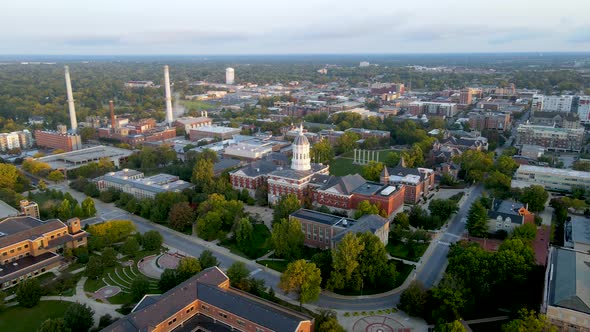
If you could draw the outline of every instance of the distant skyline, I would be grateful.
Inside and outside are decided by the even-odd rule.
[[[244,1],[229,0],[217,2],[211,1],[114,0],[90,1],[57,0],[53,1],[27,0],[4,3],[0,15],[0,54],[53,54],[134,55],[197,54],[201,55],[312,54],[425,53],[536,52],[590,52],[590,21],[586,20],[590,8],[590,1],[570,0],[553,1],[545,0],[501,0],[484,2],[469,0],[417,0],[402,3],[382,0],[349,1],[345,0],[301,0],[294,2],[258,0]]]

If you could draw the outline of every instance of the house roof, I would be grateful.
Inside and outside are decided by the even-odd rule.
[[[555,253],[552,258],[552,269],[550,278],[551,282],[549,292],[549,304],[552,305],[590,314],[590,254],[563,249],[556,248]]]
[[[348,175],[340,177],[333,177],[321,188],[322,190],[336,193],[344,195],[351,195],[355,189],[359,188],[359,187],[367,182],[362,176],[358,174]]]
[[[242,174],[251,177],[256,177],[262,175],[266,175],[278,169],[279,166],[269,161],[263,160],[259,160],[249,164],[248,166],[232,172],[233,173],[238,175]]]

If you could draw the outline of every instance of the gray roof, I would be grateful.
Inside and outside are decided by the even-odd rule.
[[[304,171],[299,171],[291,169],[292,168],[279,169],[271,173],[271,175],[281,177],[298,180],[307,177],[316,173],[328,167],[329,166],[315,163],[311,163],[311,169]]]
[[[301,134],[294,139],[293,145],[307,145],[309,146],[310,144],[306,136]]]
[[[233,173],[241,172],[250,177],[254,177],[268,174],[278,169],[279,166],[269,161],[263,160],[259,160],[249,164],[248,166],[232,172]]]
[[[333,177],[323,186],[322,190],[334,189],[340,193],[346,195],[351,195],[355,189],[359,188],[359,187],[367,182],[362,176],[358,174],[348,175],[340,177]]]
[[[0,219],[1,219],[12,216],[17,216],[19,213],[19,211],[14,208],[6,203],[4,201],[0,200]]]
[[[552,261],[552,276],[549,292],[549,304],[553,306],[561,307],[590,314],[590,255],[585,253],[556,248]]]
[[[585,217],[577,216],[572,216],[571,224],[572,226],[572,235],[574,243],[578,243],[590,245],[590,219]]]
[[[334,215],[306,209],[299,209],[291,214],[292,217],[309,221],[311,221],[327,225],[332,226],[339,224],[343,221],[347,221],[347,223],[351,223],[355,220],[344,217]]]

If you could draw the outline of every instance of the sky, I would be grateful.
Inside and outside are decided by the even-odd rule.
[[[396,0],[290,0],[223,0],[219,1],[199,0],[34,0],[3,0],[0,13],[0,54],[86,54],[93,55],[226,54],[317,54],[511,52],[590,52],[590,22],[587,18],[590,8],[590,0]]]

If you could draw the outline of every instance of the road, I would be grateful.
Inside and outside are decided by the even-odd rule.
[[[197,238],[182,234],[129,213],[116,207],[112,203],[108,204],[95,199],[95,205],[98,212],[96,217],[84,221],[85,225],[115,219],[128,219],[134,222],[139,232],[144,233],[151,230],[156,230],[161,233],[167,246],[177,249],[189,255],[197,257],[205,250],[210,249],[219,260],[222,269],[226,269],[233,263],[237,261],[243,261],[250,271],[252,276],[265,280],[267,286],[271,286],[277,293],[280,274],[273,270],[268,269],[256,263],[233,254],[224,248]],[[464,221],[470,206],[474,200],[481,196],[482,184],[470,188],[465,201],[447,227],[446,232],[440,235],[438,240],[433,242],[429,251],[431,255],[426,255],[419,264],[416,272],[412,272],[410,277],[414,277],[428,288],[433,286],[440,280],[447,264],[447,255],[450,244],[456,242],[462,235],[465,229]],[[333,296],[322,292],[318,301],[312,304],[321,307],[343,310],[372,310],[392,307],[398,304],[401,291],[392,294],[388,293],[380,296],[346,297]],[[70,188],[65,184],[56,184],[48,187],[71,193],[77,200],[82,201],[86,196]]]

